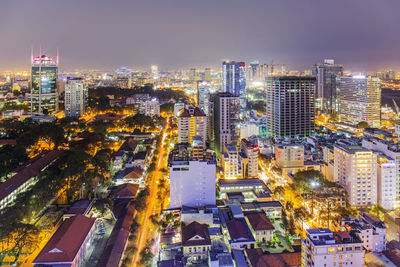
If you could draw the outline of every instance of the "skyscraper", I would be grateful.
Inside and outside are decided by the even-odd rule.
[[[58,104],[57,83],[58,67],[58,58],[47,57],[46,55],[43,55],[39,57],[33,57],[32,55],[31,62],[32,66],[31,71],[31,91],[28,95],[28,100],[30,104],[31,110],[31,115],[36,114],[51,114],[58,110]]]
[[[78,118],[84,115],[86,108],[87,90],[84,79],[79,78],[72,79],[68,79],[65,88],[65,117],[73,117]]]
[[[208,82],[204,82],[204,81],[198,83],[198,105],[201,110],[208,116],[209,114],[210,96],[210,86]]]
[[[151,73],[153,80],[157,80],[159,77],[159,70],[157,65],[152,65],[151,68]]]
[[[215,149],[218,156],[222,153],[225,145],[233,144],[237,144],[239,136],[238,131],[240,103],[239,98],[230,93],[217,93],[214,98],[214,123],[215,145],[216,145]]]
[[[230,93],[240,98],[240,103],[241,111],[245,111],[247,103],[246,80],[246,74],[245,63],[243,62],[228,61],[224,61],[222,65],[222,91]]]
[[[197,72],[196,68],[191,68],[189,72],[189,78],[190,82],[196,82],[197,78]]]
[[[204,75],[204,79],[206,82],[210,82],[211,80],[211,69],[209,68],[205,68]]]
[[[335,64],[333,59],[325,59],[323,64],[319,64],[315,65],[314,74],[316,78],[317,82],[316,87],[317,85],[315,99],[316,108],[319,113],[330,114],[333,116],[335,116],[337,112],[337,78],[343,75],[343,66]]]
[[[273,77],[271,82],[271,77],[268,77],[266,81],[267,85],[266,100],[267,128],[267,134],[274,137],[296,137],[297,135],[304,136],[309,136],[314,129],[314,101],[315,81],[315,77],[281,76],[279,77]]]
[[[352,124],[356,124],[362,121],[367,122],[370,127],[380,127],[380,122],[381,82],[379,78],[368,77],[360,75],[355,76],[345,77],[338,78],[338,92],[339,114],[341,120]]]

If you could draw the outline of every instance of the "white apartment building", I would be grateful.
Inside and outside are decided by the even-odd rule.
[[[386,228],[383,223],[383,222],[373,215],[364,213],[360,218],[351,218],[347,220],[342,221],[342,226],[346,228],[348,231],[352,230],[359,236],[363,243],[364,248],[369,251],[376,252],[381,252],[386,250]]]
[[[152,117],[155,116],[160,116],[160,104],[158,100],[158,99],[153,98],[153,99],[145,101],[143,106],[143,110],[141,110],[141,113],[143,113],[148,116]]]
[[[241,144],[241,151],[245,156],[247,158],[247,162],[246,173],[243,175],[247,178],[254,178],[258,177],[258,159],[259,149],[258,145],[254,145],[250,143],[247,139],[242,139]]]
[[[308,229],[306,233],[306,239],[302,239],[302,257],[301,261],[303,267],[329,267],[350,266],[359,267],[365,265],[365,252],[363,249],[363,242],[357,237],[352,236],[347,232],[337,232],[335,233],[326,228],[319,228],[317,229]]]
[[[170,208],[181,208],[182,206],[197,207],[208,205],[216,205],[216,163],[213,161],[205,161],[191,160],[189,161],[174,161],[170,163],[169,172],[170,170]]]
[[[378,151],[384,154],[394,160],[395,166],[395,175],[396,189],[395,187],[396,194],[395,198],[396,198],[394,206],[396,208],[400,207],[400,146],[390,141],[387,141],[376,138],[371,137],[369,138],[363,138],[362,142],[362,146],[366,148]],[[386,188],[392,188],[389,184]]]
[[[225,145],[225,150],[223,154],[222,155],[222,166],[224,171],[224,175],[225,179],[236,179],[241,177],[241,172],[239,168],[239,154],[236,148],[236,146],[232,145]]]
[[[280,168],[294,168],[303,167],[304,165],[304,146],[299,144],[276,144],[275,147],[275,155],[276,165]]]
[[[174,105],[174,117],[177,118],[180,110],[184,109],[186,106],[186,104],[182,102],[176,102]]]
[[[78,118],[84,115],[86,108],[86,104],[87,90],[84,79],[76,78],[74,79],[68,79],[65,85],[65,117],[71,117]]]
[[[394,210],[396,202],[396,183],[397,185],[396,176],[396,165],[394,160],[385,156],[380,156],[378,160],[378,201],[379,205],[385,209],[390,210]]]
[[[207,137],[207,118],[203,111],[199,107],[190,107],[181,109],[178,114],[178,143],[192,143],[194,136],[200,136],[205,144]]]
[[[377,198],[377,154],[371,150],[356,146],[334,145],[334,180],[347,190],[349,202],[353,206],[358,206],[375,205],[378,203]]]

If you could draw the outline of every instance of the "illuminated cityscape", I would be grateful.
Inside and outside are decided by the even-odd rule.
[[[0,15],[0,167],[0,265],[28,267],[128,267],[135,266],[184,267],[289,267],[400,266],[400,39],[398,33],[400,1],[388,1],[385,6],[372,0],[337,1],[309,3],[302,1],[160,1],[81,1],[64,4],[49,0],[3,2]]]

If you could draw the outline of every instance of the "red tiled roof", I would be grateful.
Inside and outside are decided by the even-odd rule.
[[[227,227],[230,235],[233,240],[236,240],[241,238],[246,239],[250,239],[245,227],[241,221],[235,219],[228,222],[227,223]]]
[[[134,167],[126,169],[124,178],[129,179],[138,179],[142,177],[143,175],[143,169],[139,167]]]
[[[207,226],[203,224],[201,224],[195,221],[193,221],[193,222],[186,226],[182,228],[182,245],[185,246],[190,246],[207,245],[211,245],[211,242]],[[191,239],[198,235],[202,239]]]
[[[49,152],[44,153],[36,157],[35,159],[31,160],[29,165],[27,165],[16,174],[12,177],[1,184],[0,185],[0,200],[4,199],[4,198],[10,194],[15,190],[21,186],[31,178],[37,176],[44,168],[61,155],[61,151],[54,150]]]
[[[256,231],[268,230],[272,230],[276,229],[274,227],[268,219],[266,215],[263,213],[253,213],[246,215],[246,216],[252,228]]]
[[[190,114],[190,113],[189,109],[185,108],[181,109],[178,113],[178,117],[190,117],[191,115],[196,117],[204,117],[206,116],[203,111],[199,108],[198,107],[194,107],[193,112],[193,114]]]
[[[128,138],[121,146],[119,149],[119,151],[134,151],[136,148],[138,144],[139,143],[132,138]]]
[[[94,218],[89,218],[85,216],[79,214],[75,216],[70,218],[69,218],[63,222],[44,247],[40,252],[33,262],[33,263],[37,264],[42,263],[55,263],[59,262],[68,263],[72,263],[75,258],[85,239],[89,233],[96,219]]]
[[[16,140],[14,139],[0,139],[0,146],[7,145],[16,145]]]
[[[118,186],[112,193],[112,196],[115,198],[134,198],[136,197],[139,186],[138,184],[134,184],[126,183],[128,184],[123,184]]]
[[[257,249],[247,249],[246,252],[248,258],[250,262],[252,267],[284,267],[301,266],[301,252],[287,253],[267,254],[263,254],[262,250],[259,248]]]

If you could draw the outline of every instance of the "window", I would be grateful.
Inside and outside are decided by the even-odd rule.
[[[332,253],[335,252],[335,248],[328,248],[328,252]]]

